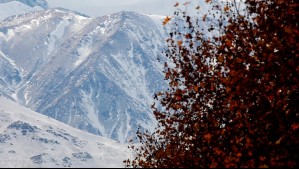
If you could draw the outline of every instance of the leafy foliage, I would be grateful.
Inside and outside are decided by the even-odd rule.
[[[173,23],[173,29],[167,41],[168,45],[166,55],[172,63],[165,63],[165,78],[169,83],[169,89],[162,93],[158,93],[156,97],[162,108],[153,105],[153,110],[159,125],[154,133],[142,132],[137,133],[142,146],[136,147],[132,146],[136,153],[136,157],[133,161],[125,160],[127,167],[246,167],[298,167],[299,155],[299,103],[299,57],[298,2],[294,0],[285,1],[281,0],[262,1],[258,0],[247,0],[241,5],[235,1],[218,1],[206,0],[207,4],[211,5],[211,10],[201,18],[188,16],[186,12],[176,11],[174,17],[167,17],[163,24]],[[178,2],[175,6],[179,6]]]

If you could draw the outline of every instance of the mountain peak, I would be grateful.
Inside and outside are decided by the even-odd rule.
[[[54,7],[56,8],[52,8],[49,10],[59,12],[72,13],[76,15],[77,15],[90,18],[89,16],[82,13],[76,11],[63,8],[59,7]]]
[[[157,91],[161,91],[164,85],[162,69],[162,65],[157,59],[164,47],[164,40],[162,31],[150,17],[138,13],[125,11],[97,18],[87,18],[78,16],[59,8],[45,10],[5,20],[0,25],[0,49],[6,57],[15,62],[20,68],[20,76],[21,82],[10,72],[0,75],[0,92],[1,90],[1,78],[6,83],[2,85],[5,90],[8,86],[12,86],[11,91],[4,90],[2,93],[13,96],[20,103],[34,110],[77,128],[96,134],[114,139],[124,143],[134,137],[138,126],[150,131],[155,127],[156,122],[150,108],[153,101],[153,94]],[[7,69],[0,61],[0,67]],[[17,81],[17,85],[13,85],[12,80]],[[10,66],[13,71],[14,66]]]
[[[0,3],[6,3],[14,1],[18,1],[32,7],[34,7],[38,6],[44,9],[48,9],[49,8],[48,5],[47,1],[43,0],[0,0]]]

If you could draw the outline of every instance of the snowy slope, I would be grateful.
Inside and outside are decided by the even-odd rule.
[[[21,2],[17,1],[9,1],[11,2],[4,3],[0,1],[0,21],[8,17],[21,14],[30,13],[30,12],[43,10],[44,9],[40,6],[30,6]]]
[[[1,91],[21,104],[43,114],[47,115],[72,126],[95,134],[115,139],[121,142],[126,142],[134,136],[139,125],[143,128],[150,130],[154,128],[156,123],[150,107],[153,102],[153,96],[155,92],[162,90],[165,85],[162,71],[164,62],[158,62],[157,58],[161,58],[161,52],[165,46],[163,28],[161,24],[162,17],[137,14],[133,12],[121,12],[97,18],[91,18],[60,8],[56,8],[19,16],[18,18],[12,17],[0,23],[0,50],[3,54],[2,58],[13,63],[10,69],[15,69],[19,78],[16,85],[5,85],[10,87],[11,91]],[[0,77],[6,81],[13,81],[14,74],[10,71]]]
[[[16,99],[12,97],[14,97],[14,89],[21,81],[21,77],[20,72],[18,68],[14,62],[9,58],[0,50],[0,94],[7,96],[5,97],[12,99],[12,100]]]
[[[126,146],[115,141],[81,131],[73,128],[67,125],[45,116],[32,111],[13,102],[0,95],[0,166],[5,168],[6,167],[124,167],[122,161],[125,159],[130,157],[130,153]]]

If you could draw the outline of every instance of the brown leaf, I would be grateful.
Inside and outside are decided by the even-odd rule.
[[[225,6],[224,9],[225,13],[226,12],[230,9],[228,6]]]
[[[222,152],[223,151],[218,148],[217,147],[215,151],[217,155],[220,155]]]
[[[209,142],[211,139],[212,135],[209,133],[204,135],[204,139],[208,140]]]
[[[297,130],[299,127],[299,123],[295,123],[291,125],[291,129],[293,130]]]
[[[277,143],[277,145],[281,143],[281,140],[284,138],[282,137],[278,139],[275,143],[276,145]]]
[[[163,25],[165,25],[172,19],[168,16],[167,15],[163,22]]]
[[[208,14],[205,14],[202,19],[204,21],[206,21],[207,15]]]
[[[194,86],[194,91],[197,92],[199,91],[199,86]]]
[[[182,45],[182,41],[178,40],[177,43],[180,48]]]
[[[192,38],[191,34],[186,34],[185,37],[187,39],[191,39]]]
[[[224,61],[224,57],[221,55],[219,55],[217,59],[218,59],[218,62],[222,63]]]

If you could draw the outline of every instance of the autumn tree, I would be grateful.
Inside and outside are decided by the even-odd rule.
[[[127,167],[232,167],[298,167],[299,155],[299,132],[299,55],[298,2],[294,0],[285,1],[281,0],[247,0],[243,2],[206,0],[207,4],[211,6],[211,10],[202,17],[193,17],[185,11],[177,10],[172,18],[167,17],[163,24],[171,24],[173,29],[167,40],[168,50],[164,52],[170,61],[165,63],[165,79],[170,83],[167,91],[155,94],[160,104],[153,106],[153,112],[159,124],[154,133],[140,131],[136,133],[142,146],[132,147],[136,154],[135,159],[125,161]]]

